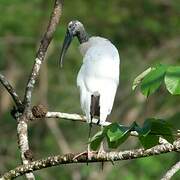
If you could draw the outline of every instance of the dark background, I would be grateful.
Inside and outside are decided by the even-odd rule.
[[[54,38],[48,50],[46,60],[42,66],[41,73],[35,88],[33,96],[33,105],[42,103],[48,106],[49,110],[71,113],[78,113],[82,114],[79,101],[79,94],[76,84],[76,77],[82,62],[82,58],[78,49],[78,41],[74,40],[66,56],[66,61],[63,69],[59,69],[57,65],[61,47],[64,37],[67,24],[70,20],[77,19],[83,23],[90,35],[94,35],[103,36],[109,39],[115,44],[119,51],[121,59],[121,65],[120,84],[114,105],[112,114],[108,119],[114,122],[119,122],[126,125],[130,125],[135,119],[140,125],[148,117],[164,118],[169,120],[174,126],[179,127],[180,111],[180,97],[177,96],[173,97],[162,87],[153,95],[147,99],[137,89],[134,93],[131,88],[133,80],[137,75],[152,65],[160,62],[175,65],[180,64],[180,4],[178,0],[135,0],[137,1],[129,0],[90,0],[78,0],[74,1],[65,1],[62,17]],[[17,0],[0,0],[0,72],[5,75],[17,90],[18,93],[23,97],[26,83],[34,61],[36,51],[44,31],[48,22],[49,16],[53,5],[53,1],[47,0],[33,0],[29,1]],[[114,167],[111,163],[106,163],[102,172],[100,164],[65,165],[42,170],[35,172],[37,179],[86,180],[100,179],[113,180],[117,179],[130,180],[143,180],[160,179],[164,174],[180,157],[176,152],[142,159],[128,161],[116,162]],[[58,154],[63,154],[67,152],[75,152],[87,150],[88,125],[84,123],[80,123],[59,119],[48,119],[30,123],[29,133],[30,147],[34,153],[35,159],[43,158],[49,155]],[[13,105],[12,101],[7,93],[1,85],[0,90],[0,174],[12,168],[21,163],[17,144],[16,131],[16,122],[11,117],[9,112]],[[141,146],[136,138],[132,137],[125,143],[120,146],[120,149],[125,149],[136,148]],[[180,179],[180,173],[177,173],[172,179]],[[94,133],[98,128],[94,127]]]

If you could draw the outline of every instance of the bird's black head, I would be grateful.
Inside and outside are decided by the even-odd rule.
[[[69,22],[67,29],[66,35],[64,40],[60,56],[59,64],[62,66],[62,63],[66,52],[71,42],[76,35],[80,43],[82,43],[88,41],[88,39],[89,39],[87,34],[82,23],[76,20],[73,21]]]
[[[78,36],[80,33],[80,32],[84,31],[84,27],[82,23],[76,20],[69,22],[67,29],[68,32],[74,37],[74,36]]]

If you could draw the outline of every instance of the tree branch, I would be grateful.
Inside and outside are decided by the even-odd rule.
[[[23,114],[17,114],[16,118],[18,123],[17,128],[18,142],[22,160],[24,165],[26,165],[32,161],[26,157],[26,155],[28,151],[29,153],[28,131],[28,125],[27,123],[30,118],[31,111],[30,107],[31,103],[32,93],[37,77],[38,77],[40,68],[43,61],[44,60],[47,49],[51,41],[56,28],[60,18],[62,9],[62,1],[58,0],[55,0],[54,6],[49,22],[47,29],[41,41],[39,49],[36,55],[35,61],[26,87],[24,99],[23,104],[25,109],[24,110]],[[31,173],[27,173],[26,176],[27,179],[31,180],[35,179],[33,174]]]
[[[85,120],[87,120],[86,116],[81,115],[77,114],[73,114],[58,112],[47,112],[45,116],[45,118],[61,118],[73,121],[86,122],[88,122]],[[107,121],[103,122],[99,122],[98,124],[98,119],[94,118],[93,117],[92,122],[93,124],[101,126],[101,125],[106,126],[110,125],[112,123]],[[131,136],[138,136],[138,133],[135,131],[131,131]]]
[[[10,84],[6,78],[1,74],[0,75],[0,81],[2,84],[6,89],[9,93],[17,106],[17,107],[21,107],[23,105],[22,102],[19,97],[15,91],[15,90]]]
[[[171,169],[167,171],[167,172],[161,180],[170,180],[177,171],[180,170],[180,161],[178,162],[173,166],[172,165]]]
[[[58,112],[45,112],[47,113],[42,112],[42,115],[41,117],[50,118],[60,118],[69,120],[74,121],[85,122],[85,124],[87,119],[86,116],[81,115],[77,114],[73,114]],[[111,124],[111,122],[106,121],[102,123],[103,122],[100,122],[97,124],[98,120],[98,119],[93,118],[92,121],[93,124],[97,125],[98,125],[101,126],[99,125],[107,126]],[[132,131],[130,132],[131,136],[138,136],[138,132],[136,131]],[[160,139],[160,143],[163,144],[164,142],[168,142],[165,139],[161,138]],[[174,134],[177,138],[180,137],[180,134],[178,133],[176,134]],[[41,111],[41,107],[39,110]],[[41,112],[39,112],[40,113],[41,115]],[[38,107],[40,107],[39,105]]]
[[[58,112],[48,112],[46,107],[40,104],[41,105],[34,106],[32,112],[33,115],[31,119],[32,121],[35,118],[60,118],[72,121],[80,122],[84,122],[84,123],[88,122],[85,120],[87,120],[86,116],[85,116],[78,114],[73,114]],[[112,123],[107,121],[103,122],[99,122],[98,124],[98,119],[93,118],[92,120],[92,124],[99,125],[99,126],[104,125],[102,126],[107,126],[111,124]],[[164,139],[160,137],[159,142],[161,144],[167,143],[167,140]],[[130,132],[131,136],[138,136],[138,132],[133,130],[133,131]],[[177,133],[173,134],[176,138],[176,139],[180,137],[180,134],[177,129]]]
[[[30,108],[32,93],[37,77],[38,77],[40,68],[43,61],[44,61],[46,52],[49,45],[52,39],[54,33],[58,24],[62,11],[62,1],[60,0],[55,0],[54,8],[50,18],[48,26],[46,31],[41,41],[40,46],[37,52],[33,68],[27,84],[24,98],[24,102],[26,106],[26,108]]]
[[[174,145],[169,144],[169,143],[161,145],[158,145],[150,149],[146,150],[142,148],[133,150],[129,150],[117,152],[108,152],[100,155],[99,156],[97,152],[93,152],[92,154],[92,158],[88,161],[87,152],[84,153],[70,154],[61,155],[51,156],[45,159],[37,160],[30,163],[26,165],[22,165],[15,168],[15,169],[11,170],[3,175],[1,178],[2,180],[5,179],[11,179],[22,175],[28,172],[30,172],[38,170],[45,168],[59,165],[63,164],[82,163],[86,163],[111,161],[117,161],[134,159],[143,157],[147,157],[157,155],[174,151],[179,151],[180,149],[180,140],[174,142]]]
[[[59,118],[68,119],[74,121],[86,122],[86,118],[87,119],[85,116],[77,114],[73,114],[58,112],[47,112],[45,116],[45,118]],[[111,124],[110,122],[106,121],[102,123],[100,121],[99,125],[101,125],[106,126]],[[93,118],[92,121],[92,123],[97,125],[98,119]]]
[[[26,116],[24,115],[21,116],[16,118],[18,123],[17,126],[17,135],[19,148],[21,156],[22,162],[25,165],[31,162],[32,161],[28,159],[25,155],[29,150],[28,132],[27,117],[24,117]],[[27,179],[30,180],[34,180],[35,178],[33,174],[34,173],[27,173],[26,176]]]

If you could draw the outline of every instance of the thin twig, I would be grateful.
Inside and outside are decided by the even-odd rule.
[[[47,112],[45,116],[45,118],[60,118],[69,120],[73,121],[86,122],[87,122],[87,120],[86,116],[81,115],[77,114],[73,114],[58,112]],[[103,122],[99,122],[98,124],[98,119],[94,118],[93,117],[92,122],[93,124],[101,126],[101,125],[106,126],[110,125],[112,123],[107,121]],[[138,133],[135,131],[131,131],[131,136],[138,136]]]
[[[173,166],[172,165],[171,169],[167,171],[167,172],[161,180],[170,180],[177,171],[180,170],[180,161],[178,162]]]
[[[85,116],[78,114],[72,114],[60,112],[47,112],[45,116],[45,118],[60,118],[70,120],[72,121],[87,122],[87,120],[86,116]],[[93,124],[101,126],[101,125],[106,126],[110,125],[112,123],[108,121],[103,122],[99,122],[98,124],[98,119],[93,118],[92,121]],[[132,131],[130,132],[131,136],[138,136],[138,132],[136,131]],[[178,133],[174,133],[173,135],[177,138],[179,138],[180,136],[180,134]]]
[[[59,118],[68,119],[74,121],[86,122],[86,118],[87,119],[85,116],[77,114],[73,114],[58,112],[47,112],[45,117],[48,118]],[[98,125],[101,125],[106,126],[111,124],[110,122],[106,121],[102,123],[101,121]],[[97,124],[98,123],[98,119],[93,118],[92,122],[93,124]]]
[[[157,155],[174,151],[178,151],[180,148],[180,141],[176,141],[175,140],[174,145],[169,144],[169,143],[161,145],[158,145],[150,149],[146,150],[142,148],[133,150],[128,150],[117,152],[108,152],[100,155],[99,156],[97,152],[92,153],[92,158],[88,161],[87,153],[67,154],[63,155],[51,156],[45,159],[38,160],[30,163],[26,165],[22,165],[15,168],[15,169],[11,170],[3,175],[1,178],[4,179],[11,179],[22,175],[28,172],[30,172],[38,170],[45,168],[59,165],[63,164],[82,163],[89,163],[93,162],[116,161],[127,160]]]
[[[37,78],[39,74],[40,67],[45,58],[45,55],[47,51],[47,49],[52,39],[54,33],[58,24],[62,11],[62,1],[60,0],[55,0],[54,8],[50,18],[48,26],[46,31],[41,41],[40,46],[37,52],[33,68],[27,84],[24,98],[24,102],[26,106],[26,110],[30,108],[32,93]]]
[[[1,73],[0,75],[0,81],[2,84],[6,89],[9,93],[17,106],[18,107],[22,106],[22,102],[19,97],[15,91],[15,90],[8,81]]]

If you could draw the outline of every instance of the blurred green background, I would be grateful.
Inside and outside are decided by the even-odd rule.
[[[58,111],[70,113],[78,113],[82,114],[79,101],[79,94],[76,84],[76,76],[82,62],[82,58],[78,49],[78,41],[74,40],[66,56],[66,62],[62,70],[57,67],[61,45],[65,34],[67,24],[70,20],[75,19],[82,21],[89,34],[103,36],[111,40],[119,50],[121,59],[121,67],[120,84],[114,105],[112,114],[108,119],[114,122],[120,122],[123,124],[128,125],[135,120],[141,125],[146,117],[166,118],[177,127],[180,127],[180,96],[172,97],[162,86],[159,91],[147,99],[141,95],[139,91],[132,92],[131,88],[133,80],[136,76],[150,66],[160,62],[175,65],[180,64],[180,4],[178,0],[135,0],[97,0],[78,0],[74,1],[65,1],[61,21],[50,46],[37,83],[33,95],[33,105],[41,103],[47,105],[50,111]],[[54,2],[50,0],[33,0],[29,1],[17,0],[0,0],[0,72],[5,75],[17,90],[18,93],[23,97],[26,83],[34,61],[36,51],[47,24],[50,13]],[[107,180],[114,180],[118,179],[129,180],[143,180],[160,179],[168,169],[180,159],[179,153],[170,153],[154,157],[129,161],[116,162],[114,167],[111,163],[106,163],[102,172],[100,164],[80,164],[66,165],[45,169],[35,172],[37,179],[86,180],[92,180],[96,179]],[[83,151],[87,149],[88,127],[87,123],[77,123],[60,119],[48,119],[29,123],[29,133],[30,147],[34,153],[35,160],[49,155]],[[0,174],[12,168],[21,163],[20,157],[17,144],[16,131],[16,123],[10,115],[10,110],[14,104],[2,86],[0,88]],[[131,138],[118,149],[127,149],[141,147],[136,138]],[[180,171],[172,179],[180,179]],[[18,179],[24,179],[23,176]]]

